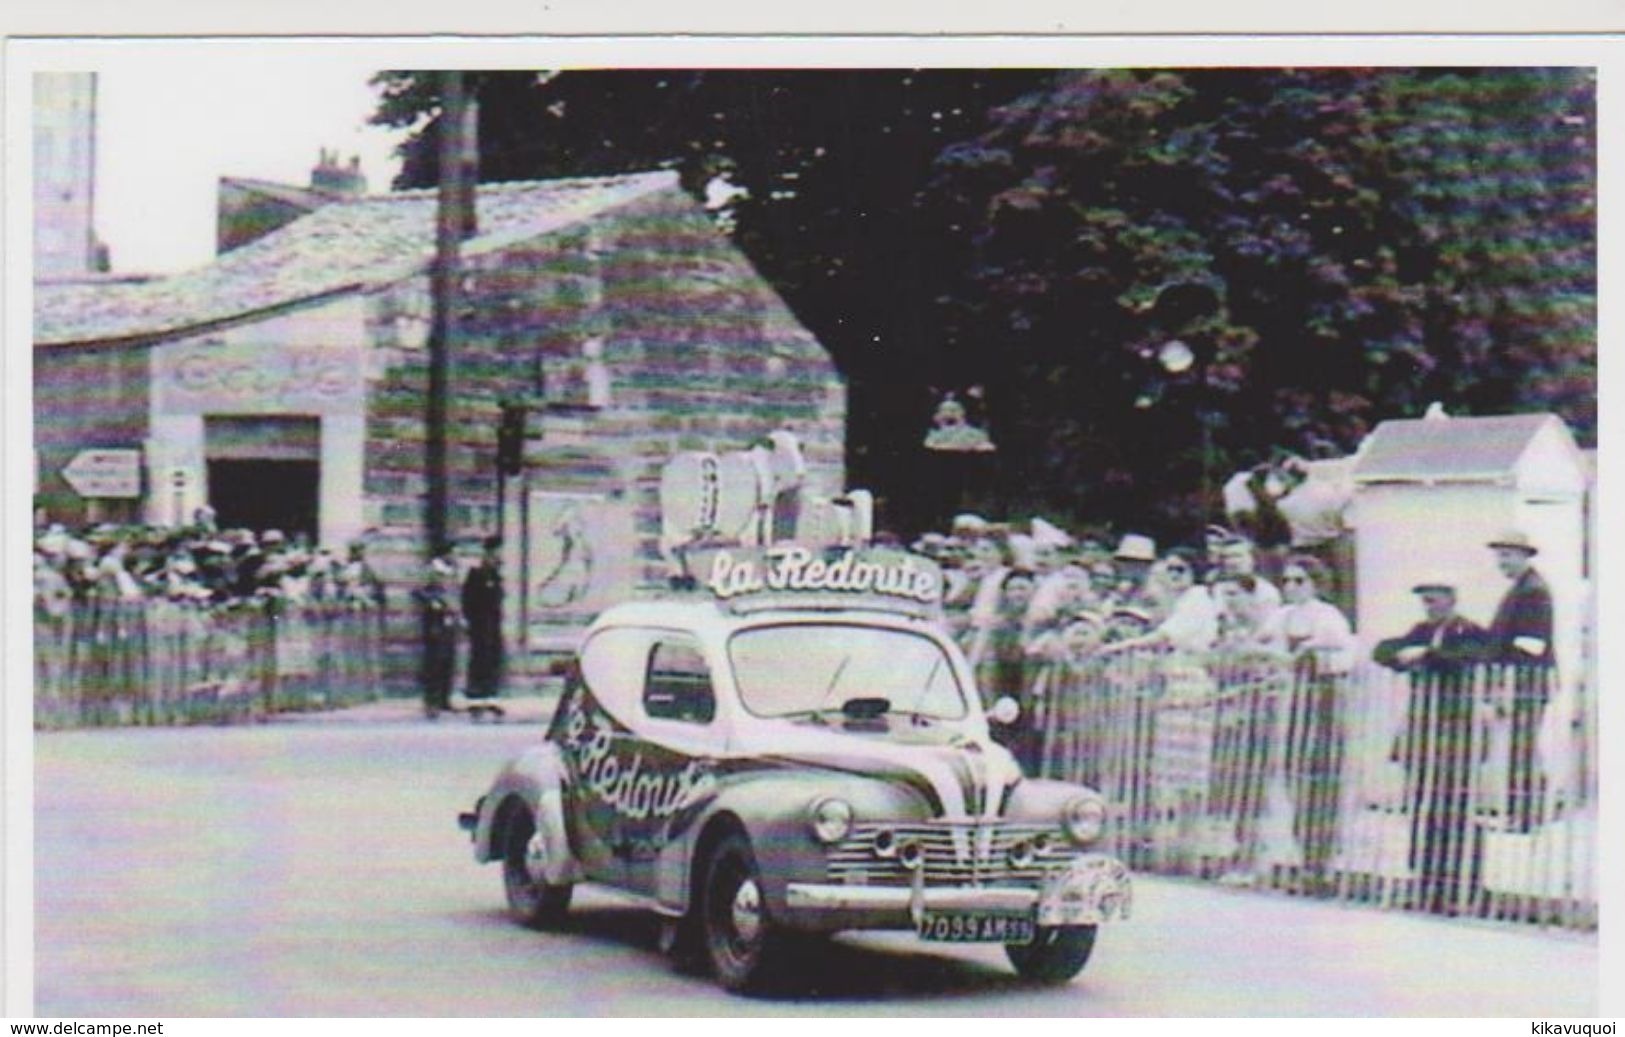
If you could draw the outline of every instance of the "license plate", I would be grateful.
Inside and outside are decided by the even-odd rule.
[[[1031,916],[974,912],[925,912],[919,921],[918,934],[922,940],[937,942],[994,942],[1014,944],[1031,943],[1036,935],[1034,921]]]

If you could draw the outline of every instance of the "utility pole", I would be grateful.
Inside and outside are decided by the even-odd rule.
[[[461,270],[460,243],[475,232],[474,186],[477,179],[477,102],[467,95],[464,72],[440,72],[441,112],[439,124],[438,198],[435,260],[431,272],[432,320],[430,338],[425,440],[427,496],[426,537],[430,559],[449,549],[447,446],[447,423],[452,347],[457,338]]]

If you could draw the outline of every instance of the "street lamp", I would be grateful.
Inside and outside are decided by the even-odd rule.
[[[1152,321],[1163,335],[1168,336],[1156,352],[1157,362],[1169,376],[1182,376],[1194,369],[1197,397],[1197,418],[1201,428],[1201,453],[1202,475],[1200,508],[1205,521],[1212,494],[1211,461],[1211,414],[1207,370],[1213,347],[1208,335],[1193,333],[1192,329],[1218,312],[1221,300],[1214,288],[1199,281],[1180,281],[1164,285],[1158,292],[1151,309]],[[1181,334],[1191,339],[1192,344],[1182,339]]]
[[[1196,392],[1196,415],[1201,431],[1201,457],[1202,475],[1199,507],[1201,520],[1207,520],[1212,494],[1211,462],[1212,444],[1210,404],[1207,380],[1208,353],[1206,349],[1199,350],[1176,338],[1169,340],[1159,347],[1156,354],[1159,365],[1171,376],[1181,376],[1195,368],[1194,380]]]
[[[1168,373],[1176,375],[1181,374],[1190,368],[1196,359],[1194,351],[1181,340],[1172,339],[1161,346],[1158,352],[1158,361]]]

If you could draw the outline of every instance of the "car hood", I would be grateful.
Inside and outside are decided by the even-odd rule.
[[[1007,750],[988,739],[974,737],[959,729],[945,726],[897,731],[856,730],[789,721],[768,722],[741,748],[751,756],[773,763],[819,768],[899,782],[922,793],[942,818],[997,817],[1009,791],[1022,779],[1020,768]]]

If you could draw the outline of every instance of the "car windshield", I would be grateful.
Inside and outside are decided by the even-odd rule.
[[[828,710],[839,711],[848,701],[884,699],[889,713],[953,721],[966,717],[966,700],[945,650],[927,636],[889,628],[830,623],[756,627],[739,632],[729,641],[729,654],[741,700],[750,713],[764,717],[816,714]]]

